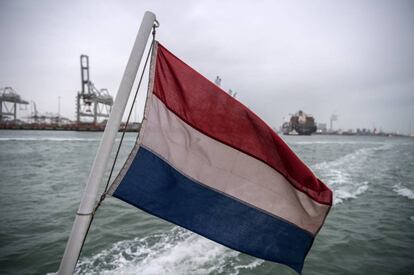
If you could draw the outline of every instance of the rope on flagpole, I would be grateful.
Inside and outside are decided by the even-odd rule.
[[[118,146],[116,154],[111,169],[104,191],[102,195],[103,196],[105,197],[109,186],[110,182],[116,163],[120,150],[126,131],[129,122],[133,109],[138,93],[147,65],[150,55],[153,49],[155,39],[156,29],[159,25],[158,21],[154,21],[157,23],[153,25],[153,30],[152,34],[153,38],[151,44],[151,46],[145,61],[144,66],[134,97],[131,108],[129,112],[127,120],[124,128],[123,131],[120,142]]]
[[[144,75],[146,70],[147,64],[155,43],[156,28],[158,28],[160,24],[156,19],[153,27],[152,36],[152,40],[150,48],[148,52],[140,78],[134,97],[128,116],[117,150],[111,169],[104,191],[100,197],[100,198],[91,214],[91,219],[88,226],[84,239],[83,239],[79,255],[77,261],[78,261],[80,256],[88,234],[92,223],[96,213],[98,209],[106,197],[107,192],[110,182],[116,163],[120,150],[126,131],[133,109],[138,93]]]

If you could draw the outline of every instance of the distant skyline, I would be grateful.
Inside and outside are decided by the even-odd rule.
[[[91,79],[98,88],[107,88],[115,96],[144,12],[151,9],[156,15],[161,25],[157,32],[157,39],[181,59],[212,81],[219,75],[222,79],[222,89],[237,92],[237,98],[265,120],[271,127],[278,128],[289,114],[302,110],[313,115],[318,123],[326,123],[328,127],[331,114],[338,114],[338,120],[334,122],[334,127],[346,130],[352,128],[374,128],[405,133],[414,131],[414,1],[220,1],[57,1],[1,0],[0,5],[0,33],[2,40],[0,47],[0,87],[11,86],[26,100],[36,102],[38,112],[58,112],[58,97],[61,97],[61,115],[75,120],[75,97],[80,88],[79,55],[86,54],[90,57]],[[141,117],[147,85],[145,81],[138,100],[137,116]]]

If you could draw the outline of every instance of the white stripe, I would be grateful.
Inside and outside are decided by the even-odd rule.
[[[147,125],[143,134],[142,145],[159,155],[175,168],[185,175],[203,184],[255,207],[282,218],[314,234],[318,231],[330,206],[317,203],[306,195],[296,189],[282,176],[275,170],[266,164],[246,154],[213,139],[196,130],[167,109],[163,102],[153,95],[149,99],[149,111]]]

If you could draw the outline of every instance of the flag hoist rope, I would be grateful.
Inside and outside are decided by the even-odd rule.
[[[153,37],[155,34],[155,28],[159,26],[158,22],[154,13],[147,11],[144,16],[134,44],[116,96],[110,116],[107,123],[96,155],[92,166],[90,172],[86,186],[83,192],[81,201],[72,228],[57,275],[73,273],[84,242],[92,221],[96,210],[104,198],[106,190],[109,184],[109,179],[104,194],[97,203],[98,189],[108,165],[108,161],[115,141],[129,96],[139,68],[151,30],[153,30]],[[145,63],[141,77],[140,82],[141,83],[146,65]],[[131,109],[132,110],[137,95],[136,93]],[[126,124],[121,140],[123,139],[127,125]],[[151,44],[151,49],[154,44],[154,39]],[[131,114],[130,110],[128,122]],[[120,152],[118,147],[117,154]]]
[[[110,183],[112,176],[116,163],[120,150],[130,119],[135,103],[142,80],[146,70],[149,59],[154,48],[156,29],[159,25],[159,24],[156,20],[156,24],[154,24],[152,34],[152,40],[150,48],[148,52],[140,78],[138,84],[130,110],[127,119],[117,150],[111,169],[109,176],[107,180],[105,188],[100,200],[96,207],[96,209],[98,208],[100,204],[104,199]]]

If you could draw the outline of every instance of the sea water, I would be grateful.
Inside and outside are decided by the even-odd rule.
[[[283,136],[287,143],[334,192],[334,205],[305,262],[303,274],[414,274],[414,139],[394,137],[306,136]],[[0,274],[45,274],[57,271],[88,174],[101,138],[102,133],[31,131],[2,131],[0,137]],[[76,269],[76,274],[296,274],[285,266],[247,256],[145,213],[114,198],[107,198],[97,213]],[[119,169],[135,142],[136,133],[127,133],[116,168]]]

